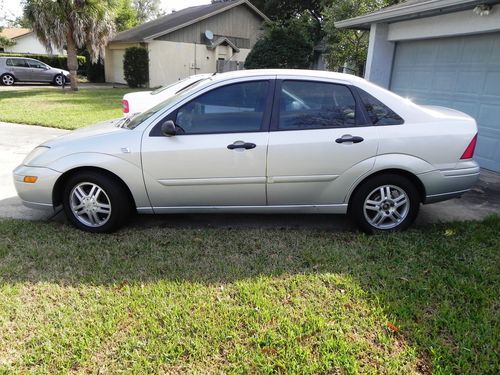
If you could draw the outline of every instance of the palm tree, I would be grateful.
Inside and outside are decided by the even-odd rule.
[[[72,90],[77,91],[77,70],[78,66],[77,57],[77,49],[86,47],[89,52],[92,63],[97,63],[100,57],[104,57],[105,46],[114,33],[114,25],[112,7],[112,0],[26,0],[24,10],[25,16],[31,23],[33,30],[50,53],[54,47],[59,49],[66,48],[68,69],[70,73],[71,86]]]

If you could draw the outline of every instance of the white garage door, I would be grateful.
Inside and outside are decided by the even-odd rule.
[[[416,103],[444,106],[454,108],[473,116],[479,124],[479,135],[475,159],[485,168],[500,172],[500,33],[492,33],[468,36],[414,41],[397,42],[391,84],[391,89],[401,95],[412,98]]]
[[[113,73],[113,77],[112,78],[114,83],[120,83],[125,84],[126,82],[124,78],[123,69],[123,59],[125,51],[126,50],[113,50],[111,51],[112,55]]]

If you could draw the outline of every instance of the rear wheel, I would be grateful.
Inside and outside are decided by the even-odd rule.
[[[54,79],[53,83],[58,86],[62,86],[64,82],[65,79],[63,75],[59,74],[55,76]]]
[[[9,74],[4,74],[3,76],[2,74],[1,80],[2,84],[6,86],[10,86],[14,84],[15,83],[15,79],[13,75]]]
[[[393,174],[385,174],[376,176],[363,183],[356,191],[352,197],[349,212],[351,217],[361,230],[368,233],[403,230],[409,227],[413,222],[418,214],[420,202],[418,192],[413,183],[405,177]]]
[[[105,233],[114,231],[124,224],[131,214],[131,203],[126,190],[121,183],[106,175],[94,172],[83,172],[70,177],[65,186],[63,200],[63,205],[65,213],[71,223],[78,228],[85,231],[97,233]]]

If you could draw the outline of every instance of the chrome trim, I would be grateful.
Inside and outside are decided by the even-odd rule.
[[[214,185],[220,185],[243,184],[265,184],[266,180],[265,177],[230,177],[226,178],[198,178],[190,179],[192,178],[180,179],[166,179],[158,180],[159,183],[165,186],[181,186]]]
[[[263,206],[183,206],[161,207],[141,207],[137,208],[137,212],[145,214],[150,213],[160,214],[179,213],[265,213],[269,214],[286,213],[318,213],[345,214],[347,211],[348,204],[332,204],[330,205],[285,205]]]

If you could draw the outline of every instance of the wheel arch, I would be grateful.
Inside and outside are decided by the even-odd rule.
[[[425,187],[421,180],[413,173],[403,169],[395,168],[389,168],[385,169],[379,170],[365,177],[359,181],[351,191],[348,197],[348,210],[351,206],[351,201],[357,190],[368,180],[377,176],[385,174],[393,174],[405,177],[411,181],[417,190],[419,194],[420,202],[425,202],[426,192]]]
[[[128,185],[118,176],[114,173],[106,169],[98,167],[83,166],[70,169],[62,174],[57,180],[54,186],[52,193],[52,198],[53,206],[56,207],[62,204],[64,187],[69,178],[79,173],[89,171],[100,173],[105,175],[111,178],[123,186],[128,196],[130,202],[134,208],[137,207],[135,200],[131,191]]]

